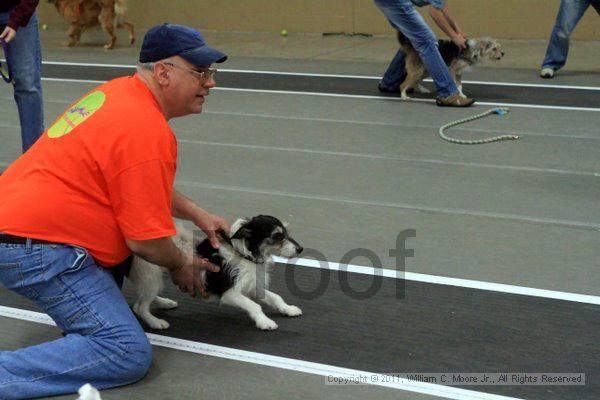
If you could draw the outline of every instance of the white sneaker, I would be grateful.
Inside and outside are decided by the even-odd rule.
[[[551,68],[542,68],[540,74],[541,77],[546,79],[550,79],[554,77],[554,70]]]
[[[97,389],[88,383],[86,383],[86,384],[79,388],[78,392],[80,396],[77,400],[102,400],[100,396],[100,394]]]

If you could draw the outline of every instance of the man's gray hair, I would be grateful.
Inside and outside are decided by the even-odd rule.
[[[154,67],[157,62],[169,62],[172,60],[172,56],[164,59],[151,62],[141,63],[136,64],[136,70],[139,72],[145,71],[143,70],[153,71]]]
[[[153,71],[155,63],[156,62],[148,62],[144,63],[139,63],[136,65],[136,69],[138,73],[142,73],[144,71]]]

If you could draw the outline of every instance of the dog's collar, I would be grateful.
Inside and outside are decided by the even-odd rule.
[[[230,237],[227,233],[223,231],[219,231],[219,237],[226,243],[232,246],[232,242]]]
[[[260,263],[264,262],[264,260],[260,260],[249,254],[244,254],[238,251],[233,244],[232,241],[231,237],[226,233],[220,230],[219,235],[225,244],[226,244],[230,247],[232,252],[234,253],[233,256],[238,256],[254,263]]]

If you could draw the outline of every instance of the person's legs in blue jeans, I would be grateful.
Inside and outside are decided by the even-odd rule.
[[[124,299],[109,271],[96,265],[85,250],[73,246],[25,245],[0,244],[0,282],[6,287],[32,300],[56,322],[57,326],[64,331],[64,337],[50,342],[13,351],[0,351],[0,399],[13,399],[49,396],[76,392],[81,385],[87,382],[100,389],[119,386],[134,382],[142,378],[150,367],[152,356],[151,346],[143,330]]]
[[[7,62],[13,75],[14,85],[14,96],[18,109],[20,121],[23,153],[37,140],[44,130],[41,78],[41,50],[38,29],[38,21],[37,16],[34,12],[27,26],[18,28],[16,37],[8,43],[10,57],[7,57]],[[0,13],[0,27],[3,31],[8,19],[10,12]]]
[[[549,42],[545,57],[542,63],[542,68],[549,68],[555,71],[560,69],[566,64],[569,48],[569,42],[571,33],[589,6],[592,0],[562,0],[560,6]],[[599,10],[599,2],[597,0],[593,1],[595,9]]]
[[[406,53],[400,48],[392,60],[384,74],[380,82],[380,86],[389,91],[399,91],[399,86],[404,80],[406,76],[405,61]]]
[[[375,2],[391,23],[407,37],[425,64],[436,86],[438,97],[445,98],[458,93],[458,89],[450,74],[448,69],[441,56],[437,47],[437,39],[422,17],[416,10],[414,5],[408,0],[375,0]],[[399,57],[397,53],[398,61],[395,57],[392,63],[399,62]],[[392,67],[391,63],[388,72]],[[384,79],[381,84],[385,84]]]

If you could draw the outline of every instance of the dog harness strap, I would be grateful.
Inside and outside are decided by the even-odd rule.
[[[231,241],[232,240],[226,241],[225,239],[225,241],[230,247],[232,252],[243,259],[256,263],[261,261],[253,257],[245,255],[238,251],[233,245]],[[223,238],[223,233],[221,237]]]

